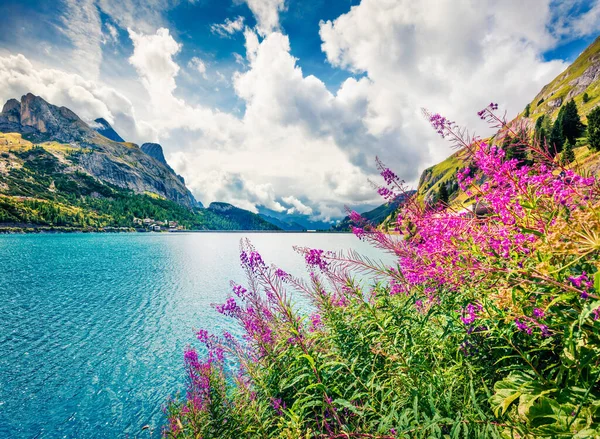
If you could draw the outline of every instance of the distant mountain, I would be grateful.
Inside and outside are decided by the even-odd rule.
[[[94,130],[68,108],[55,106],[32,94],[27,94],[19,100],[11,99],[4,105],[0,114],[0,228],[13,227],[19,228],[44,226],[83,229],[95,229],[105,227],[134,227],[134,217],[174,221],[189,229],[232,230],[274,230],[278,228],[255,214],[232,206],[231,211],[225,212],[215,209],[203,209],[186,187],[183,179],[174,172],[164,159],[160,145],[156,145],[146,153],[135,144],[112,140],[120,137],[105,120],[97,119]]]
[[[401,204],[409,197],[415,194],[416,191],[409,191],[405,194],[397,197],[394,201],[383,204],[371,210],[364,212],[359,212],[363,218],[369,222],[372,225],[376,227],[381,225],[392,213],[396,211]],[[336,231],[350,231],[353,225],[349,216],[347,216],[339,223],[331,228]]]
[[[290,222],[286,222],[271,216],[263,214],[259,214],[259,216],[268,222],[275,225],[281,229],[287,231],[307,231],[306,227],[303,226],[294,221]]]
[[[109,139],[118,142],[124,142],[124,140],[112,127],[104,118],[96,118],[94,122],[93,128],[100,134]]]
[[[280,230],[281,228],[267,221],[260,216],[243,209],[238,208],[230,204],[221,202],[214,202],[209,205],[207,210],[229,220],[234,221],[240,226],[238,230]]]
[[[295,213],[290,214],[286,211],[278,212],[274,210],[266,208],[263,206],[258,206],[258,213],[264,217],[269,217],[274,221],[279,221],[285,224],[284,230],[298,230],[298,227],[308,230],[329,230],[332,224],[331,222],[321,221],[312,219],[312,216],[303,214]]]

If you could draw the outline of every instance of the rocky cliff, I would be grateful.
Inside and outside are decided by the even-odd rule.
[[[5,104],[0,115],[0,132],[21,134],[25,140],[35,143],[43,148],[47,147],[61,162],[69,165],[68,169],[86,173],[105,183],[132,190],[137,193],[151,193],[191,208],[201,206],[186,187],[183,181],[167,164],[155,159],[133,144],[118,142],[102,135],[83,121],[73,112],[65,107],[58,107],[48,103],[43,99],[30,93],[18,100],[12,99]]]
[[[124,140],[112,127],[104,118],[98,118],[94,120],[93,127],[98,133],[111,140],[118,142],[124,142]]]

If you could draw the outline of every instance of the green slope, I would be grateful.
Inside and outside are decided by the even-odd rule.
[[[87,230],[98,230],[110,227],[128,228],[141,227],[134,223],[134,218],[150,218],[162,221],[175,221],[187,230],[277,230],[278,228],[252,213],[239,208],[226,214],[210,209],[191,208],[166,199],[153,193],[141,194],[103,182],[82,171],[77,166],[78,155],[86,153],[79,148],[75,149],[53,142],[36,145],[22,139],[20,135],[0,133],[0,230],[40,228]]]

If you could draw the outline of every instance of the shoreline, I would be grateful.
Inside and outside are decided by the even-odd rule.
[[[353,234],[349,231],[329,231],[325,230],[305,231],[267,230],[175,230],[153,231],[142,229],[137,229],[131,228],[123,230],[117,229],[84,229],[64,227],[43,226],[17,227],[0,225],[0,235],[48,234],[131,234],[129,233],[148,234],[170,234],[193,233],[258,233],[281,234]]]

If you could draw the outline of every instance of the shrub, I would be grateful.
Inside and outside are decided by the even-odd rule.
[[[582,99],[583,103],[587,103],[590,99],[589,100],[589,96],[587,92],[585,92],[582,97]]]
[[[393,267],[375,263],[354,253],[330,253],[320,249],[296,248],[305,259],[310,275],[308,282],[292,276],[277,267],[267,265],[249,241],[242,241],[240,259],[247,276],[246,285],[232,284],[233,295],[216,310],[237,323],[243,335],[196,333],[203,353],[190,346],[184,355],[188,378],[187,394],[167,404],[168,423],[163,434],[170,438],[491,438],[508,437],[531,438],[598,437],[600,433],[600,275],[598,271],[600,243],[600,194],[597,180],[556,166],[551,154],[538,144],[530,144],[530,153],[538,158],[531,166],[506,157],[503,149],[488,142],[463,136],[463,131],[440,115],[427,115],[435,129],[467,152],[472,162],[456,173],[459,185],[479,206],[475,215],[423,204],[415,197],[402,206],[397,218],[398,235],[384,234],[352,212],[356,236],[396,256]],[[494,114],[498,105],[492,104],[478,115],[515,136],[522,136]],[[387,195],[405,192],[400,179],[381,165]],[[292,290],[311,301],[307,310],[294,305],[290,296]],[[358,275],[371,276],[372,282],[356,280]]]

